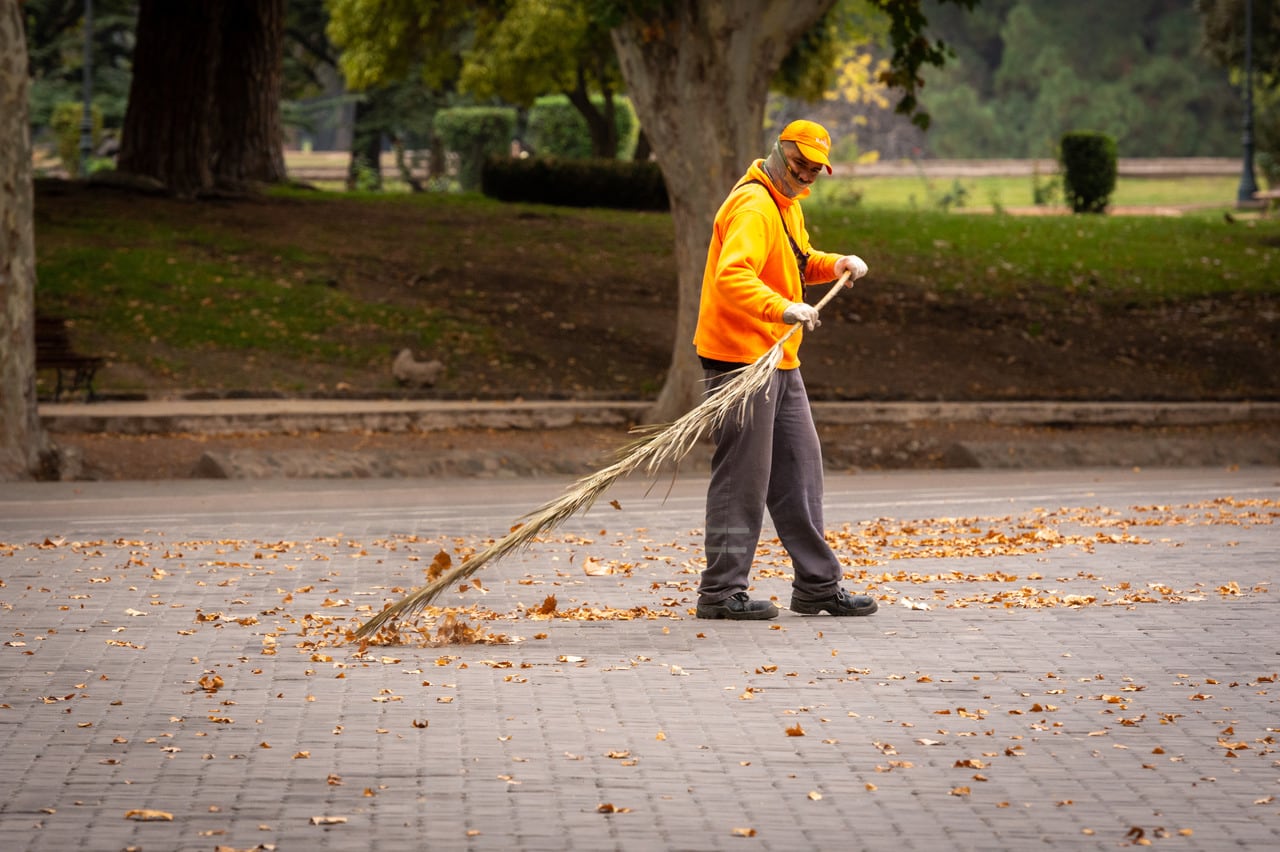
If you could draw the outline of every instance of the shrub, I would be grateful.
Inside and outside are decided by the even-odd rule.
[[[600,207],[635,210],[668,210],[669,201],[663,177],[656,163],[650,161],[572,160],[539,157],[527,159],[492,158],[485,163],[482,189],[485,195],[505,202],[523,202],[576,207]]]
[[[71,177],[80,177],[80,148],[83,114],[83,106],[82,102],[62,101],[55,106],[49,125],[54,133],[56,149],[64,168]],[[103,114],[96,104],[91,106],[92,143],[95,150],[101,141],[103,128]]]
[[[1061,140],[1060,159],[1063,175],[1063,190],[1065,198],[1075,213],[1103,213],[1116,186],[1117,166],[1117,149],[1115,139],[1103,133],[1087,131],[1065,133]]]
[[[573,159],[587,159],[593,157],[592,145],[585,119],[563,94],[538,98],[529,112],[527,141],[536,155]],[[630,160],[634,151],[639,129],[637,120],[630,100],[624,97],[614,97],[614,104],[619,142],[617,154],[619,159]],[[603,97],[595,96],[591,99],[597,109],[604,110]]]
[[[515,110],[510,108],[462,107],[439,110],[434,120],[434,129],[446,148],[459,157],[458,181],[464,190],[473,190],[481,186],[481,175],[486,158],[509,155],[511,142],[513,138],[516,118]]]

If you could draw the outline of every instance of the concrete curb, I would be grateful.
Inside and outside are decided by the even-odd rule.
[[[379,432],[425,432],[452,429],[551,429],[575,426],[624,426],[638,421],[650,403],[631,401],[450,401],[233,399],[41,404],[39,411],[43,426],[52,433],[157,434],[211,434],[374,431]],[[986,423],[1016,426],[1090,425],[1097,426],[1203,426],[1236,423],[1280,422],[1280,402],[815,402],[815,419],[823,425],[846,425],[923,422]]]

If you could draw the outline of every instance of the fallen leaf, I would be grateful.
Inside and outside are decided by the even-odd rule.
[[[346,824],[349,818],[345,816],[312,816],[309,821],[313,825],[331,825]]]
[[[449,554],[442,549],[435,556],[431,564],[428,568],[426,574],[428,581],[433,581],[437,579],[447,571],[452,565],[452,560]]]
[[[173,815],[168,812],[150,809],[131,809],[124,814],[125,818],[137,821],[173,821]]]

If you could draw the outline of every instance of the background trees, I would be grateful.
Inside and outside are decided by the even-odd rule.
[[[697,394],[696,364],[689,346],[706,235],[717,203],[748,161],[761,153],[770,129],[795,116],[832,86],[833,68],[890,87],[897,95],[869,98],[868,112],[892,101],[919,126],[927,124],[919,102],[934,116],[929,135],[892,126],[882,138],[864,133],[858,148],[883,148],[889,157],[911,153],[911,145],[949,156],[1047,156],[1063,130],[1089,125],[1117,137],[1122,155],[1236,153],[1240,106],[1226,72],[1209,72],[1199,55],[1200,21],[1182,0],[1082,0],[1071,5],[1042,0],[819,0],[764,3],[738,0],[216,0],[192,5],[141,0],[98,0],[97,50],[99,90],[118,105],[129,82],[120,168],[153,177],[180,194],[283,178],[281,101],[285,84],[284,41],[292,70],[309,72],[317,88],[334,84],[327,68],[339,59],[331,40],[341,44],[341,66],[353,87],[368,87],[355,145],[376,159],[386,132],[459,96],[524,104],[543,91],[563,91],[586,117],[595,152],[607,154],[618,140],[609,100],[626,86],[672,192],[680,283],[676,351],[655,416],[678,415]],[[28,61],[37,112],[73,91],[77,80],[75,23],[83,6],[76,0],[30,0],[4,5],[37,41]],[[1227,67],[1238,61],[1241,0],[1199,0],[1204,45]],[[1277,76],[1276,0],[1254,0],[1259,85],[1273,93]],[[22,359],[23,342],[14,336],[0,353],[6,370]],[[943,57],[950,46],[959,59],[941,72],[920,71]],[[851,55],[848,46],[878,39],[878,51]],[[770,101],[771,91],[800,95],[798,102]],[[19,336],[22,312],[5,306]],[[7,204],[21,206],[20,180]],[[1265,116],[1276,117],[1271,101],[1260,103]],[[1260,150],[1268,125],[1259,117]],[[4,298],[27,298],[11,288]]]
[[[928,84],[921,98],[935,119],[930,133],[920,141],[927,154],[950,157],[1051,157],[1062,132],[1084,128],[1104,131],[1117,138],[1121,157],[1231,155],[1238,151],[1240,101],[1226,74],[1216,69],[1201,52],[1200,21],[1194,8],[1181,0],[1134,0],[1124,3],[1096,0],[1061,3],[1050,0],[986,0],[971,14],[958,14],[954,8],[930,3],[930,25],[957,53],[956,61],[925,74]],[[1242,0],[1208,0],[1199,6],[1227,4],[1239,10]]]
[[[1255,135],[1258,154],[1257,163],[1273,189],[1280,183],[1280,3],[1275,0],[1252,0],[1252,55]],[[1237,85],[1243,85],[1245,0],[1197,0],[1196,5],[1202,20],[1202,45],[1214,62],[1230,70]]]

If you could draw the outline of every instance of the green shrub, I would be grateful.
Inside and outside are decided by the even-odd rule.
[[[529,112],[527,141],[536,155],[571,159],[587,159],[593,157],[592,143],[585,119],[563,94],[538,98]],[[615,96],[614,105],[619,141],[617,155],[619,159],[630,160],[634,151],[639,131],[638,122],[629,99]],[[596,108],[603,111],[604,99],[596,95],[591,99]]]
[[[1064,134],[1061,141],[1060,158],[1063,175],[1063,190],[1065,198],[1075,213],[1101,213],[1105,211],[1116,185],[1117,169],[1117,148],[1115,139],[1105,134],[1091,131],[1078,131]]]
[[[516,110],[509,108],[475,107],[459,107],[437,111],[434,121],[434,129],[447,150],[457,155],[459,159],[458,179],[464,191],[480,188],[482,171],[487,157],[509,156],[516,120]]]
[[[505,202],[520,202],[579,207],[598,207],[635,210],[668,210],[669,201],[663,177],[656,163],[650,161],[572,160],[539,157],[526,159],[492,158],[485,164],[482,189],[485,195]]]
[[[56,149],[64,168],[71,177],[80,177],[80,146],[82,129],[83,107],[82,102],[62,101],[55,106],[50,122],[50,127],[54,134]],[[91,105],[92,129],[91,133],[94,150],[101,143],[103,128],[103,115],[97,105]]]

